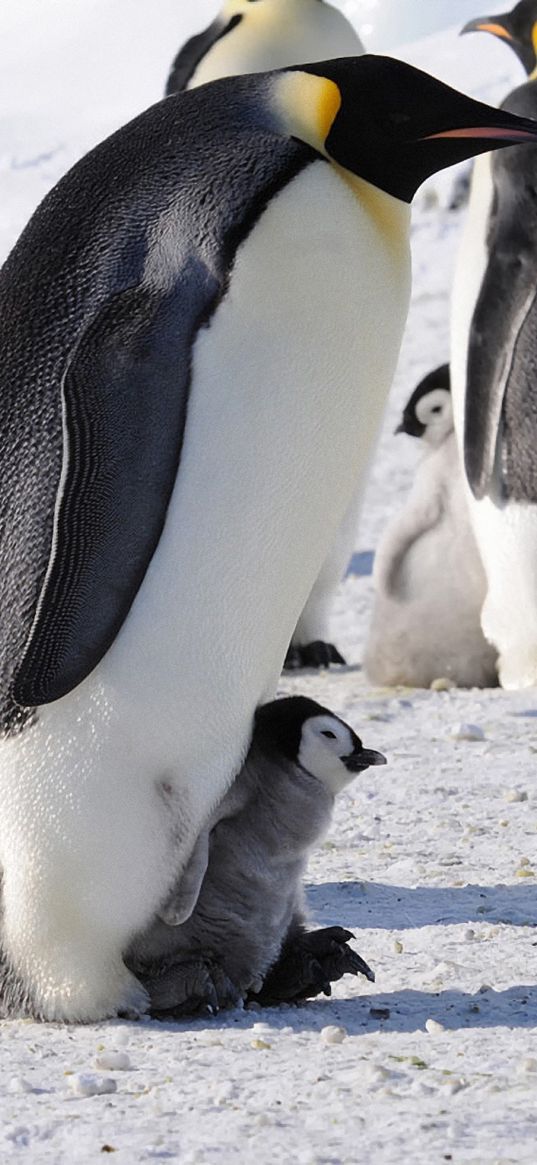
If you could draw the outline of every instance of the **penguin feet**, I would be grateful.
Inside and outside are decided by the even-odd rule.
[[[284,670],[290,671],[305,668],[329,668],[331,664],[345,665],[346,661],[333,644],[318,640],[306,645],[296,645],[291,643],[288,649],[284,663]]]
[[[273,1006],[283,1002],[296,1002],[322,994],[331,995],[331,983],[339,980],[344,974],[363,975],[372,982],[375,978],[374,973],[363,959],[348,946],[348,941],[353,937],[352,933],[340,927],[332,927],[310,932],[304,932],[294,936],[285,943],[279,958],[265,978],[262,989],[256,994],[250,993],[248,999],[266,1006]]]
[[[143,981],[150,998],[149,1014],[154,1018],[163,1019],[176,1019],[188,1016],[206,1016],[215,1015],[221,1010],[241,1006],[244,997],[237,989],[220,966],[213,961],[200,957],[192,960],[165,965],[151,976],[145,977]]]

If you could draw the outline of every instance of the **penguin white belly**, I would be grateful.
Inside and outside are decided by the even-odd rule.
[[[377,431],[398,354],[409,296],[408,206],[361,183],[365,206],[328,163],[316,162],[274,198],[237,254],[227,294],[194,346],[191,390],[181,462],[161,539],[133,606],[113,646],[89,678],[68,696],[39,710],[37,722],[19,739],[1,745],[1,860],[8,874],[4,887],[4,933],[8,955],[47,1018],[98,1019],[132,1004],[133,983],[120,958],[132,934],[150,920],[188,857],[202,823],[235,776],[248,748],[254,707],[273,696],[290,634],[355,488],[355,463],[365,462]]]
[[[472,519],[487,577],[487,592],[481,618],[484,635],[498,652],[498,672],[501,685],[508,690],[537,686],[537,613],[535,601],[537,590],[537,506],[511,501],[502,504],[489,496],[480,501],[473,499]]]
[[[464,443],[464,417],[468,347],[471,323],[488,261],[488,252],[486,242],[488,223],[493,197],[493,186],[491,170],[491,154],[485,154],[475,160],[469,205],[458,253],[451,299],[451,354],[450,363],[454,424],[461,455]]]
[[[254,10],[230,33],[217,40],[203,57],[186,87],[193,88],[221,77],[282,68],[296,61],[303,63],[334,58],[360,55],[365,50],[349,24],[337,11],[320,4],[314,7],[309,0],[305,5],[283,5],[280,18],[275,14],[273,5],[268,11]]]

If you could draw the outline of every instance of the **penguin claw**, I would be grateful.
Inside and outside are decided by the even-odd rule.
[[[306,645],[299,646],[291,644],[288,649],[284,664],[284,670],[297,670],[303,668],[329,668],[331,664],[345,665],[346,661],[333,644],[318,640]]]
[[[150,997],[150,1016],[159,1019],[177,1019],[189,1016],[200,1017],[215,1016],[220,1010],[240,1005],[243,997],[219,965],[202,957],[198,959],[165,965],[143,980]]]
[[[248,999],[264,1006],[273,1006],[283,1002],[298,1002],[322,994],[331,996],[331,983],[339,980],[346,974],[363,975],[372,983],[375,978],[374,973],[365,961],[348,946],[348,941],[353,937],[352,933],[340,927],[330,927],[293,936],[285,945],[277,962],[266,975],[261,992],[249,994]]]

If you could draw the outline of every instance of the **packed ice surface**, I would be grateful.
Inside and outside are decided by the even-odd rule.
[[[359,667],[371,595],[370,578],[349,577],[341,588],[334,617],[334,638],[349,658],[349,667],[329,674],[304,674],[282,681],[282,692],[305,692],[350,720],[368,745],[386,752],[390,765],[366,772],[339,801],[331,835],[310,865],[308,894],[312,920],[317,925],[343,924],[355,931],[357,947],[377,973],[376,985],[345,978],[332,995],[297,1009],[237,1013],[176,1025],[112,1023],[77,1029],[21,1021],[1,1024],[0,1159],[69,1165],[114,1151],[117,1162],[173,1161],[204,1165],[253,1160],[260,1165],[336,1165],[360,1161],[367,1165],[437,1165],[536,1162],[537,984],[536,972],[537,706],[533,692],[374,690],[366,684]],[[169,63],[182,38],[212,16],[217,4],[152,0],[3,0],[0,12],[0,255],[4,256],[40,198],[79,155],[160,95]],[[448,293],[462,215],[448,211],[454,176],[448,172],[432,180],[416,199],[413,234],[414,290],[409,322],[384,429],[375,460],[356,549],[369,552],[410,484],[417,451],[409,438],[392,436],[402,405],[420,376],[448,356]],[[450,31],[403,49],[405,59],[486,100],[496,101],[523,76],[514,56],[489,36],[458,38]]]

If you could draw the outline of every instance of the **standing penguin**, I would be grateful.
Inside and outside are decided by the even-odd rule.
[[[352,729],[326,708],[303,696],[275,700],[256,711],[252,741],[241,772],[206,824],[179,883],[157,921],[132,944],[126,961],[148,987],[152,1013],[187,1014],[207,1006],[213,1010],[245,1001],[250,993],[259,998],[268,972],[272,971],[266,991],[271,1001],[288,1001],[329,990],[330,978],[338,979],[346,972],[375,979],[367,964],[346,944],[350,933],[339,928],[308,933],[305,925],[302,880],[309,854],[329,828],[336,795],[369,766],[386,764],[383,754],[365,748]],[[297,947],[303,952],[298,971]],[[291,943],[292,959],[286,954]]]
[[[468,22],[461,30],[461,34],[479,31],[488,32],[509,44],[521,62],[527,74],[531,74],[537,65],[537,0],[520,0],[510,12],[477,18]]]
[[[338,10],[321,0],[227,0],[218,16],[206,30],[188,41],[175,59],[166,88],[167,95],[225,76],[257,72],[292,65],[297,61],[312,62],[338,57],[355,56],[363,52],[363,46],[352,26]],[[362,474],[359,474],[357,497],[353,498],[297,623],[285,661],[285,668],[326,667],[333,663],[344,664],[345,660],[330,639],[330,616],[336,590],[346,569],[353,550],[362,494]]]
[[[166,86],[166,94],[170,95],[227,76],[266,71],[291,65],[298,61],[311,62],[348,56],[357,56],[365,50],[353,27],[340,12],[322,0],[226,0],[219,14],[206,30],[188,40],[175,58]]]
[[[0,862],[3,872],[2,942],[5,1004],[22,995],[26,1011],[51,1020],[90,1020],[147,1007],[147,995],[122,959],[131,938],[148,925],[188,858],[201,829],[245,760],[256,706],[273,697],[289,638],[355,488],[355,460],[365,464],[393,375],[408,306],[410,201],[418,185],[433,171],[494,145],[537,140],[537,126],[482,105],[395,59],[365,56],[220,81],[158,103],[101,144],[74,167],[40,205],[0,273],[0,410],[3,517],[0,546],[1,645]]]
[[[487,592],[482,614],[484,636],[497,648],[500,683],[507,688],[534,686],[537,682],[537,404],[535,389],[535,369],[537,358],[537,207],[535,197],[537,166],[530,154],[516,148],[509,159],[488,158],[473,195],[454,288],[452,315],[452,368],[455,424],[468,484],[469,510],[486,574]],[[537,82],[531,79],[508,95],[501,108],[525,116],[537,116]]]
[[[427,687],[438,677],[447,677],[460,687],[496,685],[495,651],[484,639],[480,625],[480,614],[486,591],[485,578],[468,515],[464,481],[453,426],[449,366],[444,365],[427,375],[418,385],[406,405],[398,431],[420,438],[427,448],[405,507],[390,523],[377,550],[374,569],[375,599],[364,664],[370,679],[379,684]]]

